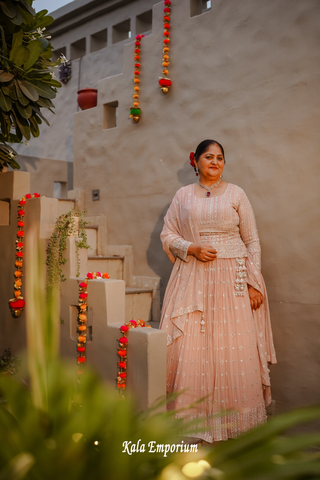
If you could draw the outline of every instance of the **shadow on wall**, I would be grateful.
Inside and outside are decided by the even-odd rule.
[[[171,272],[172,268],[172,264],[163,249],[161,240],[160,239],[160,234],[162,230],[164,222],[163,221],[165,215],[170,205],[169,203],[162,211],[154,228],[152,232],[150,238],[150,242],[146,254],[147,260],[149,267],[153,270],[155,274],[161,277],[161,285],[160,289],[161,305],[162,303],[165,291]]]
[[[172,264],[163,249],[160,237],[164,222],[163,220],[170,205],[168,203],[163,209],[153,230],[150,237],[150,242],[146,253],[148,265],[154,272],[157,275],[161,277],[161,289],[160,293],[161,297],[161,305],[162,303],[165,291],[172,269]],[[194,183],[196,177],[194,171],[191,167],[189,161],[186,161],[182,168],[177,173],[177,177],[180,184],[184,186]],[[173,197],[176,192],[172,192],[172,199]]]
[[[23,158],[23,156],[18,154],[17,160],[20,166],[20,170],[26,172],[28,171],[28,166],[32,168],[35,171],[37,171],[40,164],[40,158],[28,156],[27,159]]]

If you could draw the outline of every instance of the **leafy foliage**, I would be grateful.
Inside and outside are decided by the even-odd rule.
[[[47,15],[48,11],[44,10],[36,13],[32,6],[33,0],[8,0],[0,2],[0,171],[4,165],[14,168],[21,168],[15,160],[17,153],[6,143],[20,143],[24,140],[29,141],[32,136],[37,138],[40,134],[39,126],[43,121],[50,125],[43,115],[41,109],[47,108],[54,114],[52,101],[56,96],[57,90],[62,84],[55,79],[51,68],[61,63],[61,58],[56,62],[51,61],[53,47],[49,41],[50,34],[44,34],[46,27],[52,23],[54,19]]]
[[[77,270],[76,276],[78,277],[80,273],[80,262],[79,249],[82,248],[90,249],[91,248],[88,244],[85,228],[87,224],[82,218],[83,213],[72,210],[66,214],[62,215],[57,219],[54,230],[50,238],[47,249],[47,257],[46,264],[48,267],[48,292],[50,292],[54,284],[65,281],[65,277],[62,273],[61,265],[65,265],[66,261],[64,254],[67,246],[66,244],[68,236],[76,234],[75,227],[75,222],[78,217],[79,221],[79,225],[78,240],[76,240]]]
[[[4,351],[4,352],[0,357],[0,373],[4,373],[5,372],[11,375],[12,375],[16,374],[19,368],[21,361],[22,360],[18,358],[13,355],[10,348]]]

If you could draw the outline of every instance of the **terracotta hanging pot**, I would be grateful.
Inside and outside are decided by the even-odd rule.
[[[83,110],[85,110],[97,106],[97,96],[98,90],[93,88],[87,88],[77,91],[78,95],[77,99],[79,107]]]

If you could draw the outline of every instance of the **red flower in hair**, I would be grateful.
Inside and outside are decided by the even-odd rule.
[[[194,154],[195,156],[194,152],[191,152],[190,155],[190,164],[194,169],[196,165],[195,166],[194,159]]]

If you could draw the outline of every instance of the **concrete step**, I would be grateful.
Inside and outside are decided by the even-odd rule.
[[[140,318],[146,322],[152,320],[152,306],[153,290],[149,289],[135,288],[127,287],[125,290],[126,295],[125,298],[125,321],[127,322],[132,319],[136,320]]]
[[[124,257],[119,255],[109,255],[111,256],[88,256],[88,271],[93,272],[98,271],[102,273],[108,273],[111,279],[115,279],[124,280],[124,267],[123,263],[124,261]],[[88,250],[89,255],[90,255],[91,250]]]

